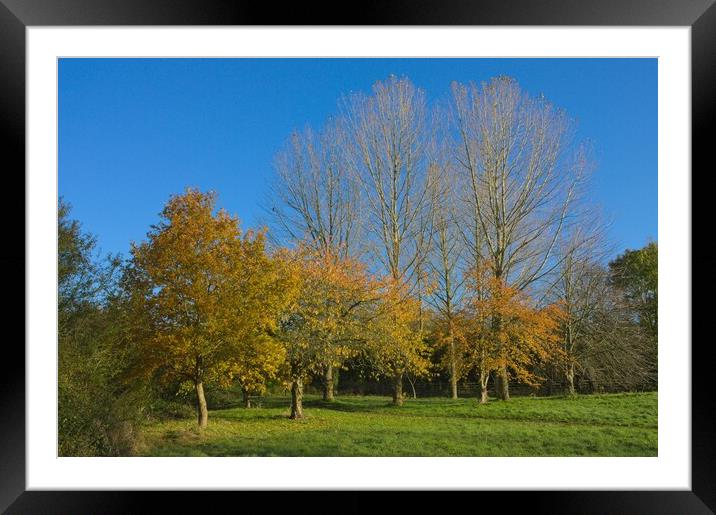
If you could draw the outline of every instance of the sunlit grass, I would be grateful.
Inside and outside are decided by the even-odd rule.
[[[260,406],[248,409],[240,407],[211,411],[208,428],[199,432],[193,419],[158,422],[144,429],[144,455],[157,456],[657,456],[657,393],[641,393],[583,396],[572,398],[514,398],[508,402],[493,401],[481,406],[473,399],[407,399],[403,407],[392,407],[387,397],[344,396],[329,404],[309,395],[304,403],[305,419],[289,420],[289,398],[266,398],[259,400]]]

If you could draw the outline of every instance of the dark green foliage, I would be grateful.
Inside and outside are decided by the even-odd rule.
[[[642,340],[645,351],[645,359],[652,378],[653,387],[656,388],[658,357],[658,246],[656,242],[651,242],[641,249],[635,250],[628,250],[609,263],[610,275],[610,281],[617,294],[621,295],[625,308],[636,327],[631,336],[632,341]]]
[[[142,389],[127,389],[120,379],[126,364],[126,354],[116,346],[121,341],[122,325],[121,306],[112,299],[119,259],[114,258],[98,263],[92,258],[96,240],[82,231],[78,222],[69,218],[70,206],[61,200],[58,211],[58,357],[58,455],[65,456],[127,455],[135,452],[138,443],[136,427],[146,400]]]
[[[611,275],[612,284],[619,289],[642,327],[656,341],[658,337],[658,247],[656,242],[652,242],[638,250],[627,250],[609,264]]]

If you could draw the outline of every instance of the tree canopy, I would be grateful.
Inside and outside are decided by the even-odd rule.
[[[275,374],[276,362],[266,351],[280,352],[277,347],[258,349],[267,341],[264,335],[275,330],[279,313],[286,301],[287,279],[277,262],[265,253],[265,233],[249,231],[242,234],[236,218],[221,210],[214,214],[215,194],[188,189],[185,194],[172,196],[161,214],[161,222],[152,228],[146,242],[132,247],[132,289],[142,316],[147,324],[139,344],[140,366],[144,373],[158,372],[191,382],[196,388],[199,423],[205,427],[207,416],[203,387],[205,381],[226,385],[237,374],[245,381],[257,382],[245,369],[244,355],[247,348],[267,375]]]

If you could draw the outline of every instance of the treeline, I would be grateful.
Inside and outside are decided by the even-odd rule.
[[[60,454],[130,454],[137,422],[162,400],[189,390],[195,399],[198,424],[204,428],[209,420],[205,390],[239,386],[247,399],[272,384],[284,384],[291,393],[291,418],[303,417],[302,390],[313,378],[321,378],[326,402],[332,400],[334,371],[349,367],[367,378],[391,381],[395,405],[403,403],[403,381],[446,373],[456,398],[458,382],[470,376],[481,383],[481,402],[487,402],[488,383],[494,380],[498,398],[508,400],[510,380],[537,386],[546,376],[562,376],[572,394],[578,378],[635,389],[656,387],[657,310],[657,243],[623,254],[606,265],[611,252],[599,214],[589,201],[587,185],[592,167],[587,146],[577,141],[572,120],[542,97],[529,97],[512,78],[499,77],[480,85],[453,85],[450,99],[428,106],[424,93],[407,79],[390,78],[374,85],[371,95],[355,94],[342,99],[338,113],[319,131],[294,132],[276,158],[274,181],[265,206],[271,217],[268,229],[242,232],[238,220],[216,206],[216,194],[192,189],[171,197],[144,242],[132,246],[129,259],[92,260],[94,242],[69,218],[67,204],[60,203],[59,222]]]

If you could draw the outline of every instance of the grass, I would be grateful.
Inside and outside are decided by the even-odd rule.
[[[194,419],[163,421],[146,427],[143,434],[145,442],[144,455],[153,456],[657,456],[657,393],[635,393],[584,396],[576,397],[514,398],[507,402],[492,401],[486,405],[478,405],[475,399],[407,399],[403,407],[393,407],[387,397],[342,396],[329,404],[309,395],[304,401],[304,420],[289,420],[289,398],[265,398],[260,400],[260,406],[248,409],[239,407],[210,411],[208,428],[199,432]]]

